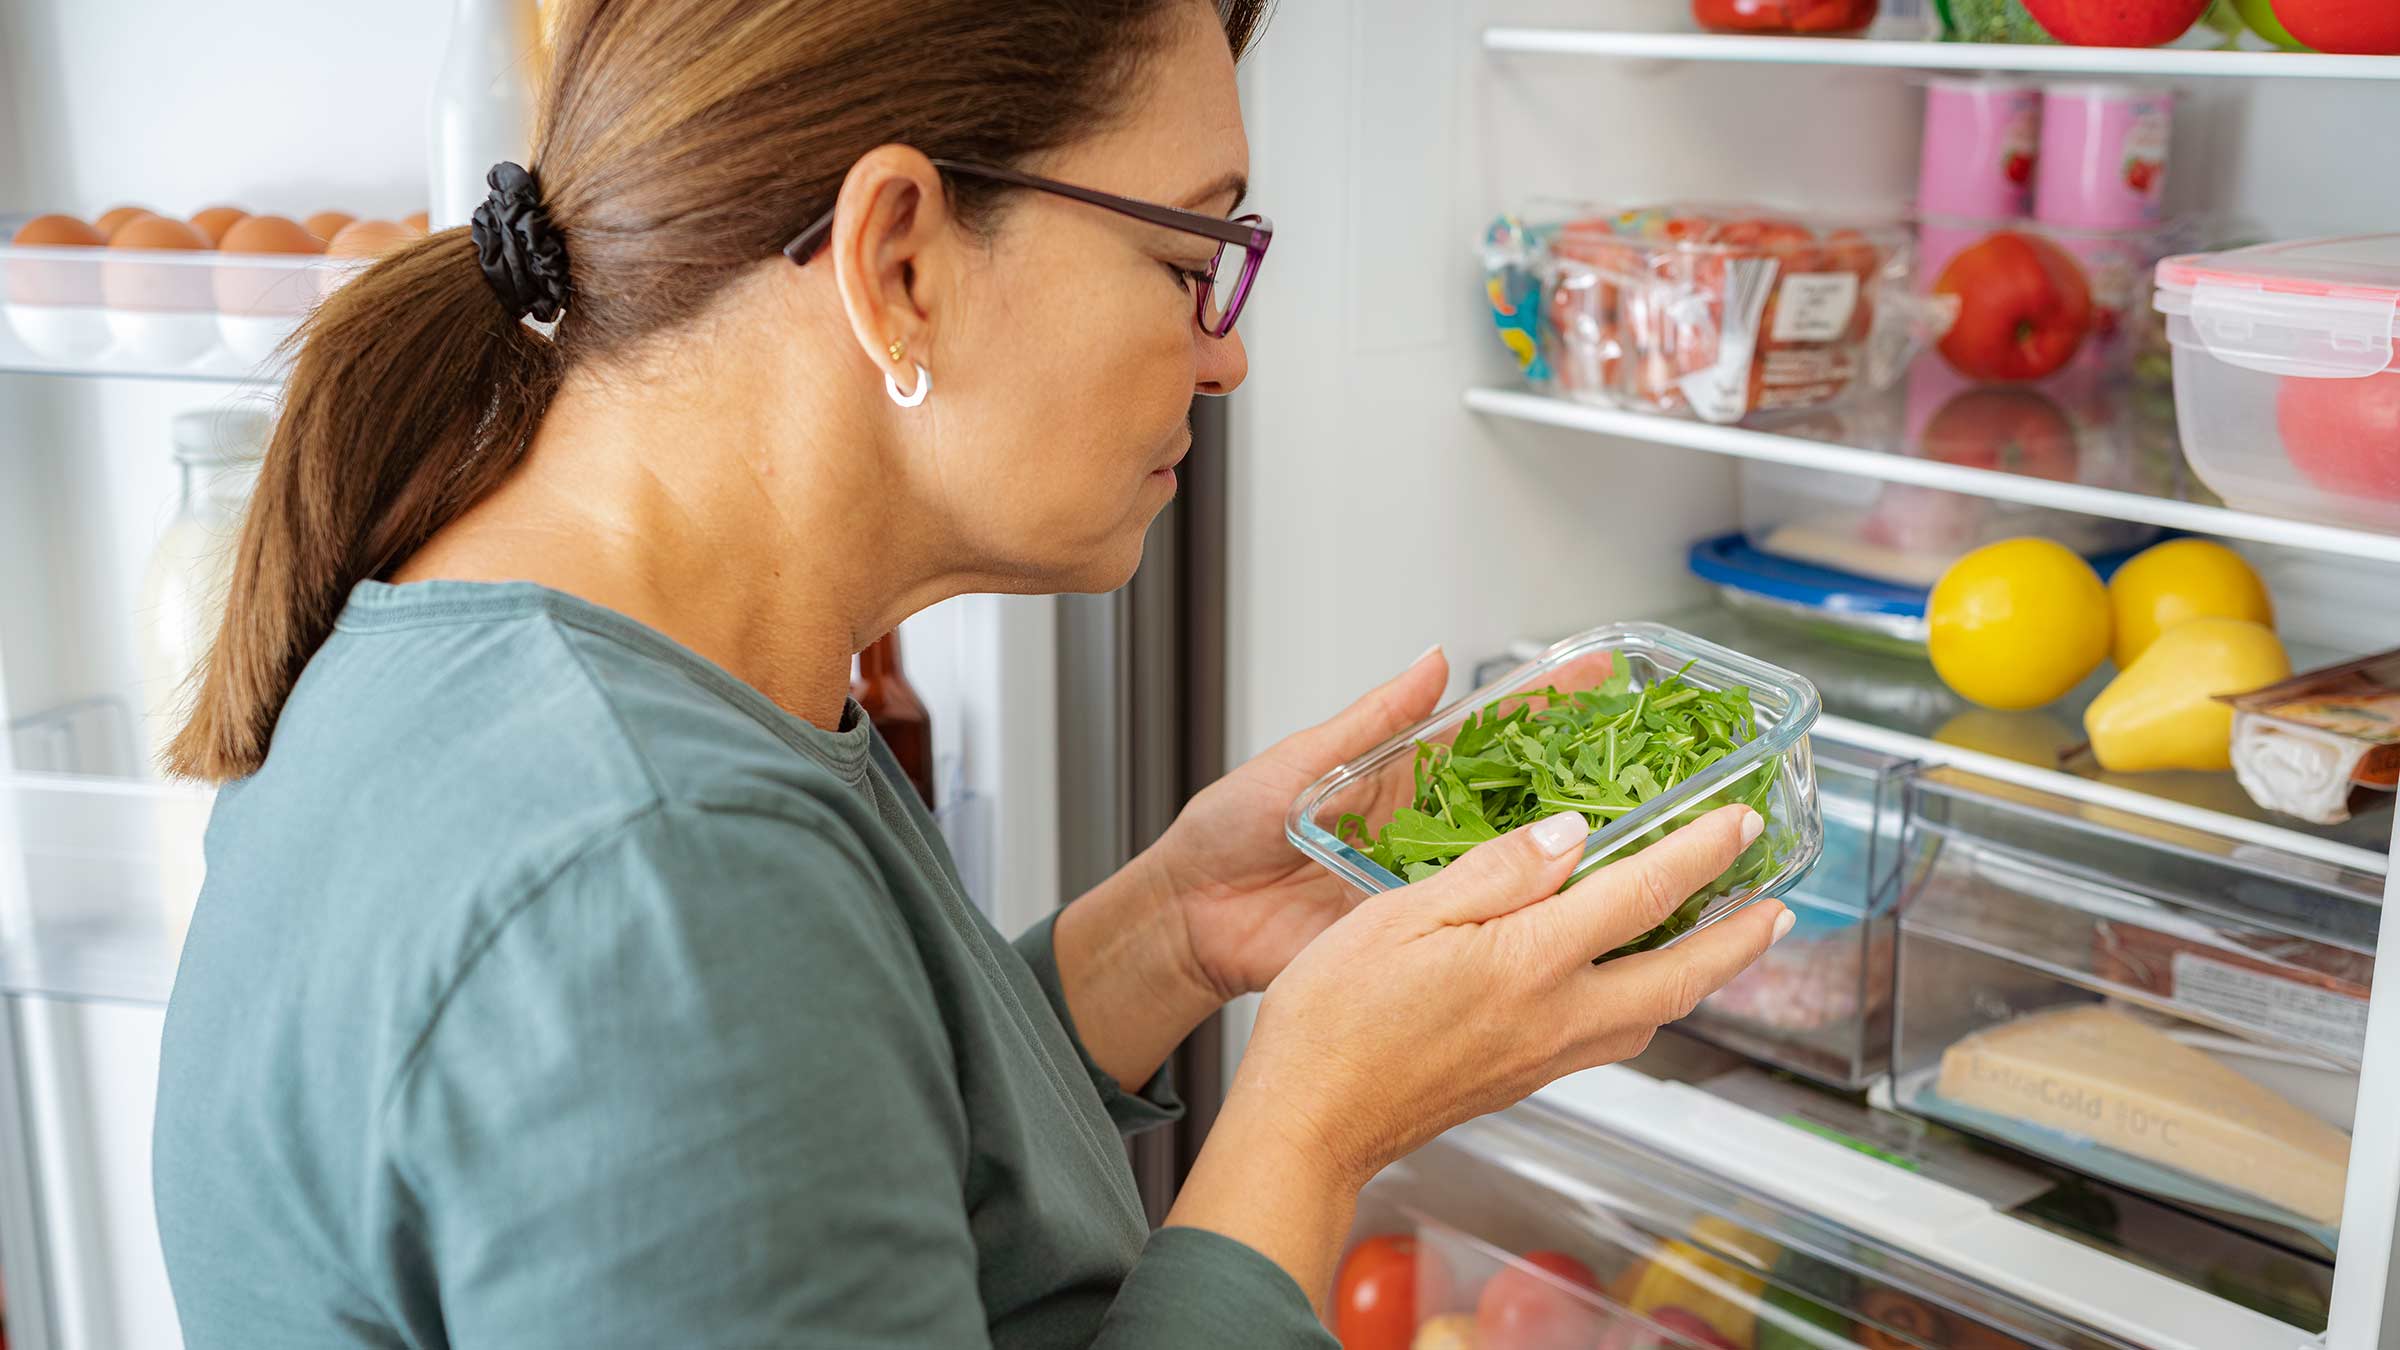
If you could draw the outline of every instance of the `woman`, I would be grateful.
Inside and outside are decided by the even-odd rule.
[[[156,1128],[156,1204],[188,1344],[211,1347],[1133,1347],[1326,1345],[1315,1314],[1362,1181],[1438,1131],[1575,1069],[1624,1056],[1762,951],[1784,922],[1768,903],[1666,952],[1589,965],[1728,864],[1759,824],[1733,807],[1556,896],[1587,827],[1569,814],[1484,846],[1439,876],[1362,908],[1282,843],[1280,815],[1305,781],[1430,710],[1447,676],[1434,653],[1328,724],[1292,737],[1199,796],[1155,848],[1011,947],[967,906],[930,823],[845,695],[850,655],[914,610],[962,591],[1091,591],[1122,584],[1174,482],[1190,396],[1233,389],[1246,368],[1232,325],[1265,228],[1233,222],[1247,159],[1232,67],[1257,18],[1254,0],[587,0],[561,16],[534,169],[500,166],[475,227],[422,241],[343,287],[310,326],[241,545],[237,593],[173,765],[226,786],[209,831],[209,874],[169,1013]],[[1178,1110],[1157,1070],[1179,1039],[1233,994],[1268,991],[1226,1106],[1163,1231],[1147,1233],[1118,1141]]]

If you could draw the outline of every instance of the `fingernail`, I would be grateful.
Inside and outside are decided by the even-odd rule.
[[[1740,839],[1742,845],[1745,849],[1760,836],[1765,826],[1763,816],[1755,810],[1745,807],[1745,814],[1741,825]]]
[[[1796,921],[1796,915],[1786,906],[1775,921],[1771,943],[1780,941],[1791,931]]]
[[[1409,668],[1413,668],[1431,658],[1442,650],[1442,644],[1438,641],[1428,647],[1409,663]]]
[[[1580,846],[1590,834],[1590,827],[1582,816],[1575,812],[1562,812],[1540,822],[1531,829],[1534,841],[1544,854],[1553,857],[1560,856]]]

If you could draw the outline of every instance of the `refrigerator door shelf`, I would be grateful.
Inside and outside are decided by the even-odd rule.
[[[0,777],[0,995],[36,996],[72,1001],[164,1006],[204,869],[202,842],[213,793],[136,781],[21,773]]]

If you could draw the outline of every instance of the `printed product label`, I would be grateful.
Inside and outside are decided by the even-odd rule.
[[[2175,998],[2213,1015],[2293,1040],[2354,1056],[2363,1052],[2368,1012],[2367,1000],[2247,970],[2183,951],[2172,958]]]
[[[1857,302],[1860,278],[1854,273],[1797,273],[1784,278],[1771,335],[1775,342],[1819,342],[1836,340],[1847,333]]]

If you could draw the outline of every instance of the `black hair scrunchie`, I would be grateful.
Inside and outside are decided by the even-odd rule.
[[[471,232],[481,271],[514,318],[530,316],[541,323],[553,323],[565,309],[569,288],[568,262],[563,239],[552,225],[535,176],[519,164],[504,161],[494,165],[486,176],[491,195],[472,214]]]

